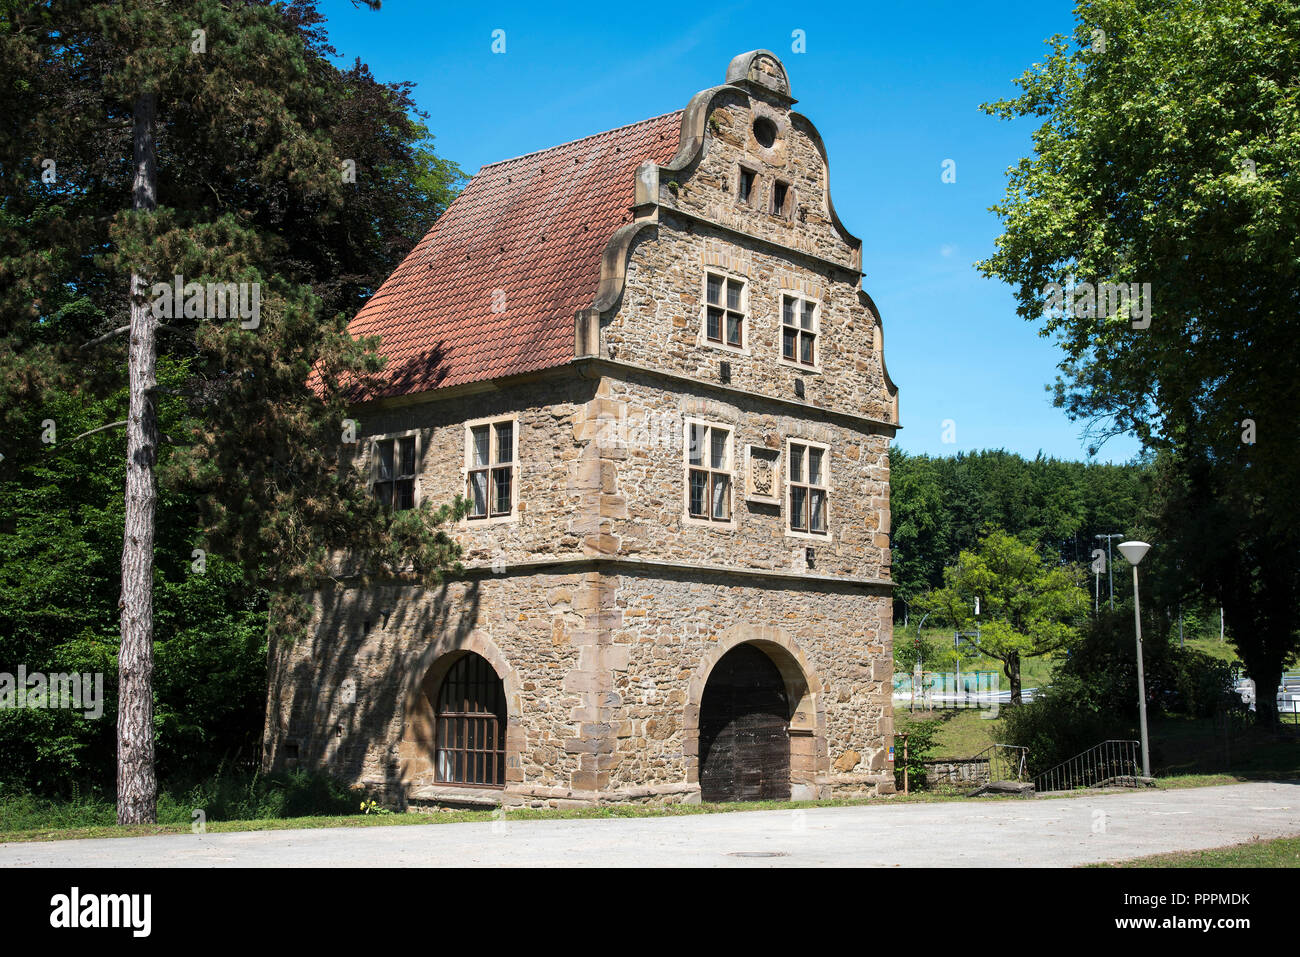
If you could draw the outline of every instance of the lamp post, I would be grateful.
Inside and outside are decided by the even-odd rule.
[[[1139,688],[1139,703],[1143,777],[1147,779],[1151,779],[1149,757],[1143,662],[1138,584],[1138,565],[1151,546],[1145,542],[1135,541],[1127,541],[1119,544],[1118,549],[1133,567],[1137,672]]]

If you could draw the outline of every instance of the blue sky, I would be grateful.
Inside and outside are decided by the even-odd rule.
[[[902,425],[896,444],[907,451],[946,454],[989,447],[1080,460],[1087,455],[1081,427],[1052,406],[1044,386],[1054,380],[1059,351],[1016,314],[1009,286],[981,277],[971,264],[991,253],[1000,223],[987,208],[1003,197],[1006,169],[1030,150],[1031,121],[999,121],[978,111],[979,104],[1015,93],[1012,80],[1044,55],[1046,37],[1074,29],[1072,4],[1063,0],[994,3],[919,1],[909,3],[662,5],[604,3],[557,8],[541,4],[440,5],[416,0],[386,0],[378,13],[354,8],[350,0],[321,0],[333,43],[346,63],[359,56],[380,80],[414,80],[416,101],[428,114],[439,152],[472,173],[482,165],[682,108],[697,90],[721,83],[732,55],[767,47],[784,60],[798,108],[816,124],[828,147],[835,210],[851,232],[863,239],[864,284],[884,315],[886,362],[901,391]],[[1137,441],[1125,438],[1110,440],[1096,458],[1124,462],[1137,453]],[[955,161],[956,183],[941,182],[943,161]],[[505,30],[505,53],[492,53],[494,30]],[[794,30],[803,30],[806,52],[792,52]],[[943,442],[945,419],[954,422],[956,442]]]

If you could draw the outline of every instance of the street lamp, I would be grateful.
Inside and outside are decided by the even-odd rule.
[[[1149,760],[1148,740],[1143,662],[1138,584],[1138,565],[1151,546],[1145,542],[1135,541],[1129,541],[1118,544],[1118,549],[1133,567],[1137,671],[1139,691],[1140,728],[1144,779],[1151,779]]]

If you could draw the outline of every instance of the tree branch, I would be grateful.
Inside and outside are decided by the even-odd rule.
[[[123,426],[127,424],[127,420],[121,420],[91,430],[74,437],[71,441],[75,442],[80,439],[96,433],[117,427]]]
[[[79,348],[83,349],[89,349],[110,339],[129,331],[131,327],[129,324],[115,329],[107,333],[85,343]]]
[[[106,341],[130,331],[131,326],[129,324],[117,328],[85,343],[79,348],[83,349],[89,349]],[[155,329],[186,337],[191,337],[191,330],[181,328],[162,323],[155,323]]]
[[[206,400],[208,397],[201,394],[170,389],[160,386],[155,386],[144,390],[148,393],[153,394],[158,394],[200,400]]]

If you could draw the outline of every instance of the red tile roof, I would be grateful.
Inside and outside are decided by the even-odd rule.
[[[390,359],[383,374],[390,385],[373,398],[413,393],[553,367],[573,359],[575,311],[591,306],[599,282],[602,253],[614,230],[631,219],[636,169],[648,159],[665,165],[677,151],[682,115],[680,111],[483,167],[348,326],[352,335],[381,335],[380,352]]]

